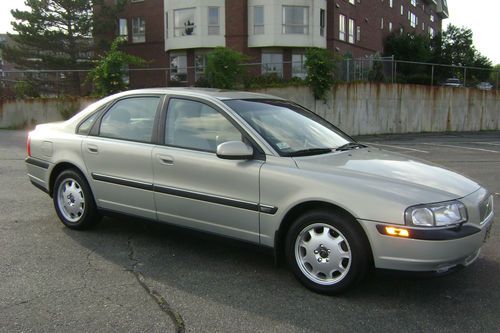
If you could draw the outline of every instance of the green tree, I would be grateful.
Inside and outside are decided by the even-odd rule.
[[[421,62],[423,63],[431,61],[433,53],[432,50],[433,41],[426,35],[410,33],[405,34],[393,33],[387,39],[385,43],[385,56],[394,56],[395,60],[414,62],[414,63],[407,63],[401,62],[397,64],[398,81],[413,83],[430,83],[431,81],[430,77],[431,67],[426,65],[416,64],[416,63]]]
[[[306,81],[313,91],[314,97],[317,99],[323,99],[334,83],[336,72],[336,65],[332,54],[328,49],[314,48],[310,48],[306,50],[306,58],[305,65],[307,69],[307,74]]]
[[[235,89],[236,86],[241,83],[246,75],[246,69],[242,64],[245,59],[246,59],[244,55],[234,50],[224,47],[216,47],[213,51],[208,54],[206,72],[206,77],[209,87],[225,89]]]
[[[368,80],[372,82],[384,82],[385,80],[384,69],[383,62],[380,56],[378,54],[374,57],[373,61],[373,65],[371,69],[368,73]]]
[[[144,65],[145,61],[141,58],[127,54],[119,49],[119,45],[124,41],[118,37],[112,44],[110,50],[104,54],[98,62],[95,68],[92,69],[88,76],[88,78],[94,83],[94,93],[100,96],[104,96],[126,90],[128,87],[128,83],[126,79],[127,75],[127,69],[129,65],[140,66]]]
[[[17,64],[20,69],[48,70],[74,70],[90,68],[94,49],[94,45],[92,37],[94,30],[104,30],[115,24],[116,20],[111,13],[111,7],[104,4],[104,0],[24,0],[28,10],[20,10],[16,9],[11,11],[14,18],[12,26],[16,34],[9,35],[14,43],[3,47],[3,55],[6,60]],[[65,75],[71,83],[72,92],[76,93],[80,92],[80,76],[76,73]],[[94,13],[95,7],[101,9]],[[123,0],[116,2],[121,4]],[[118,6],[112,6],[118,10]]]
[[[468,78],[472,78],[475,80],[487,80],[490,75],[492,67],[491,61],[480,53],[473,45],[473,32],[468,28],[455,26],[450,24],[444,32],[438,38],[441,43],[440,47],[434,48],[434,61],[441,64],[472,67],[484,68],[484,70],[472,70],[467,74]],[[463,79],[464,71],[459,68],[440,68],[438,74],[443,78],[453,76]]]

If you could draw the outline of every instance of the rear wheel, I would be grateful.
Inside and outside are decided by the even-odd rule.
[[[337,294],[344,291],[363,278],[369,266],[370,258],[370,251],[361,230],[355,225],[356,221],[334,212],[326,211],[312,211],[302,215],[293,223],[287,234],[285,249],[288,263],[294,273],[301,283],[310,289],[323,294]]]
[[[89,185],[82,175],[76,171],[71,169],[64,171],[58,175],[55,181],[53,189],[53,200],[56,212],[63,224],[72,229],[86,229],[97,223],[100,219]]]

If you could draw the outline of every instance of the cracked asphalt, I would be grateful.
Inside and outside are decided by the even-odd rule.
[[[446,332],[466,331],[499,332],[500,320],[497,310],[500,306],[500,251],[497,245],[500,240],[500,227],[496,223],[479,259],[470,267],[440,278],[418,277],[399,273],[375,272],[354,290],[336,298],[315,294],[302,287],[285,267],[275,267],[271,252],[255,246],[160,224],[133,219],[107,217],[93,230],[81,232],[67,229],[58,220],[49,197],[31,185],[25,174],[25,131],[0,131],[0,332],[236,332],[314,332],[375,331]],[[482,182],[495,192],[500,192],[500,132],[435,135],[402,135],[362,137],[360,140],[388,150],[396,151],[432,161],[457,170]],[[498,217],[500,200],[497,196],[495,203]]]

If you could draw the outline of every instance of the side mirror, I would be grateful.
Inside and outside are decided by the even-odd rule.
[[[218,157],[222,159],[237,160],[247,160],[253,158],[253,148],[244,143],[240,141],[228,141],[223,143],[222,143],[217,146],[217,151],[216,153]]]

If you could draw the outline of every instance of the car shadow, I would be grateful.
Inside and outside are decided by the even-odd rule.
[[[387,327],[389,320],[391,330],[435,330],[441,327],[463,329],[463,314],[480,317],[491,316],[490,324],[494,325],[493,311],[484,312],[485,299],[500,299],[500,294],[497,282],[490,277],[500,276],[500,267],[497,262],[481,258],[469,268],[436,279],[383,271],[374,271],[361,283],[353,289],[339,296],[330,297],[314,293],[301,286],[284,265],[276,267],[271,251],[250,244],[162,224],[129,218],[104,218],[100,224],[90,231],[82,232],[64,229],[67,235],[112,263],[122,265],[126,271],[134,266],[148,279],[154,282],[155,288],[168,301],[170,292],[182,292],[186,295],[205,299],[280,322],[285,322],[303,330],[319,330],[310,322],[314,317],[335,325],[337,330],[356,330],[361,329],[371,331]]]

